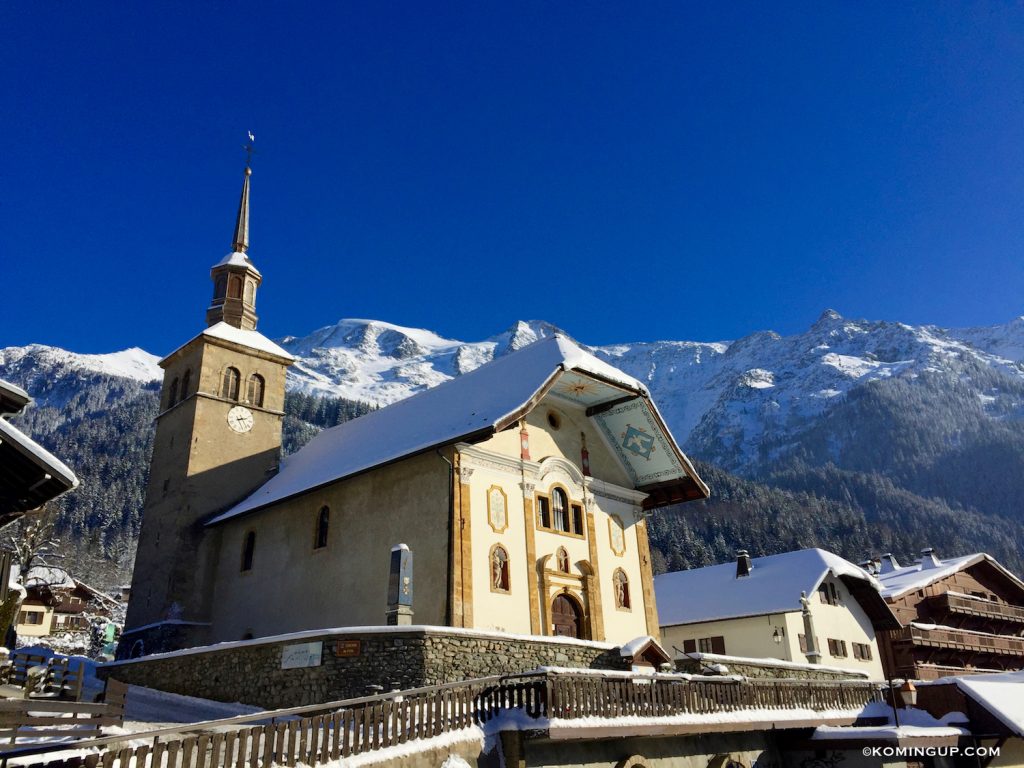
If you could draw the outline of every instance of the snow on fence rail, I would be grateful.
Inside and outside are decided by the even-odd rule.
[[[48,763],[41,759],[35,764],[55,768],[266,768],[273,766],[316,766],[343,758],[484,724],[505,711],[518,710],[533,720],[631,716],[652,717],[680,714],[706,714],[752,709],[857,711],[880,697],[878,686],[862,682],[696,680],[680,676],[605,677],[589,674],[539,672],[510,676],[497,676],[323,704],[256,713],[239,717],[77,743],[76,749],[104,749],[84,756]],[[146,745],[132,746],[140,740],[152,740]],[[223,730],[246,722],[253,725]]]

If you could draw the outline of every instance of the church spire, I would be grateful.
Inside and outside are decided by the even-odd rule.
[[[257,323],[255,308],[256,292],[263,278],[248,256],[249,237],[250,189],[251,166],[247,159],[232,246],[232,251],[212,268],[211,277],[214,283],[214,296],[205,316],[209,326],[222,322],[244,330],[255,330]],[[251,154],[251,143],[246,149]]]
[[[247,163],[245,170],[242,190],[239,205],[232,247],[234,252],[247,253],[249,245],[249,215],[250,183],[251,169]]]

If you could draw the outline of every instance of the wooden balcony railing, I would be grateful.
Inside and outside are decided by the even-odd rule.
[[[313,766],[481,724],[514,709],[532,720],[666,716],[756,710],[755,720],[764,721],[764,710],[778,710],[782,720],[785,710],[858,713],[867,703],[881,699],[880,688],[872,683],[751,680],[692,681],[670,676],[618,677],[558,672],[486,678],[319,705],[263,712],[240,717],[75,743],[75,750],[99,750],[88,756],[47,764],[43,748],[0,748],[0,759],[36,755],[35,766],[102,768],[269,768],[273,766]]]
[[[894,633],[894,641],[908,641],[916,645],[938,648],[946,648],[1012,656],[1024,656],[1024,638],[960,631],[950,628],[928,628],[914,625],[910,625]]]
[[[933,598],[934,606],[940,611],[944,610],[952,613],[975,616],[1009,622],[1024,624],[1024,608],[981,598],[968,597],[948,593],[944,593]]]

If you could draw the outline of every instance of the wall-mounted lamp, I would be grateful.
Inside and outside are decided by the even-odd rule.
[[[908,679],[899,687],[899,693],[905,708],[914,707],[917,702],[917,690],[912,681]]]
[[[776,627],[773,634],[773,641],[777,644],[781,644],[783,640],[783,634],[782,630],[778,627]]]

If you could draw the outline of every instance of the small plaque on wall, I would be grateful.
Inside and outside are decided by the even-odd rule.
[[[282,647],[281,669],[290,669],[321,666],[323,641],[290,645]]]
[[[335,655],[338,657],[354,657],[361,655],[361,640],[338,640],[335,645]]]

